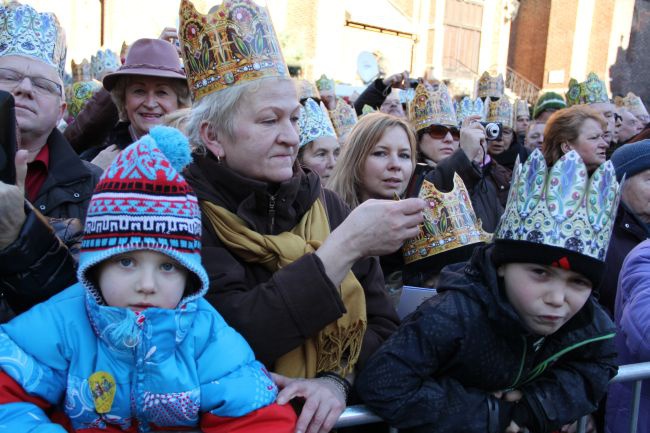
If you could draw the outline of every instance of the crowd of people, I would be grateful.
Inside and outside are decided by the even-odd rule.
[[[73,67],[74,82],[66,83],[66,37],[55,16],[14,1],[0,7],[0,90],[14,97],[16,143],[1,143],[14,163],[14,182],[0,182],[0,425],[10,431],[86,432],[141,432],[170,429],[203,431],[329,433],[347,405],[364,403],[386,422],[351,431],[386,431],[388,424],[406,432],[569,432],[587,414],[591,432],[619,433],[627,427],[634,390],[628,383],[609,384],[619,365],[650,361],[648,306],[650,288],[650,116],[640,98],[631,93],[610,100],[605,83],[592,72],[583,83],[571,79],[566,95],[546,92],[533,103],[508,98],[502,76],[485,73],[477,80],[476,95],[451,95],[447,83],[429,78],[411,79],[408,71],[374,79],[358,96],[337,96],[335,80],[324,75],[314,82],[291,77],[266,8],[248,0],[229,0],[202,15],[189,0],[181,0],[178,29],[166,28],[159,37],[138,39],[119,54],[104,49]],[[430,297],[400,322],[395,307],[405,285],[430,289]],[[638,433],[650,433],[650,389],[642,390]]]

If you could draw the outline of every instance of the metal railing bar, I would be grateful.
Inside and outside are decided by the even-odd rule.
[[[636,433],[637,431],[638,420],[640,403],[642,382],[641,380],[637,380],[634,385],[634,396],[632,406],[632,410],[630,422],[630,426],[629,433]]]

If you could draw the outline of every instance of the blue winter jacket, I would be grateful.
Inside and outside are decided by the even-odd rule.
[[[239,417],[273,403],[278,390],[242,336],[227,325],[219,313],[202,298],[191,300],[172,310],[151,308],[137,314],[128,309],[101,305],[82,285],[78,283],[0,327],[0,368],[20,385],[28,393],[60,407],[70,419],[75,430],[112,424],[127,430],[133,423],[143,432],[155,427],[184,426],[198,426],[201,413],[209,412],[220,417]],[[0,405],[0,429],[11,432],[64,432],[64,428],[51,422],[43,411],[34,404],[23,402]],[[110,411],[98,415],[95,405],[89,379],[92,374],[101,371],[111,373],[115,383],[115,394]]]

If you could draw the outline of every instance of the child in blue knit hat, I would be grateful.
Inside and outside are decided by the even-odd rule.
[[[208,288],[208,278],[200,260],[201,219],[197,199],[179,172],[191,159],[187,139],[174,128],[158,127],[122,152],[101,178],[89,207],[78,271],[79,282],[0,328],[0,425],[8,431],[79,432],[119,431],[140,432],[166,428],[200,428],[205,432],[294,432],[295,415],[291,407],[274,404],[277,388],[246,342],[202,297]]]

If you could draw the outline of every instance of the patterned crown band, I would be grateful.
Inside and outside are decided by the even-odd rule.
[[[71,67],[73,82],[89,81],[92,77],[91,69],[91,65],[87,59],[83,59],[81,63],[75,63],[74,58],[71,62]]]
[[[91,69],[93,77],[94,78],[99,80],[107,73],[115,71],[120,67],[120,60],[117,54],[109,49],[104,50],[106,51],[98,50],[96,55],[91,56]]]
[[[327,136],[337,138],[332,124],[324,106],[320,105],[309,97],[305,102],[298,121],[300,135],[300,148],[312,142],[318,138]]]
[[[569,89],[566,95],[567,106],[570,106],[582,104],[603,103],[609,102],[609,99],[605,83],[601,80],[599,78],[594,72],[589,73],[586,81],[581,83],[572,78],[569,83]]]
[[[337,98],[336,109],[329,111],[329,115],[335,130],[337,137],[341,138],[351,131],[351,130],[357,122],[358,118],[356,112],[353,107],[352,107],[341,98]]]
[[[207,15],[200,14],[189,0],[182,0],[180,6],[180,22],[179,31],[182,54],[190,88],[195,102],[206,95],[232,86],[266,77],[289,77],[289,73],[281,52],[280,45],[267,10],[250,0],[227,0],[216,8],[214,12]]]
[[[648,112],[640,97],[637,96],[633,93],[629,92],[624,98],[616,97],[615,100],[617,106],[626,108],[629,111],[635,116],[648,116]]]
[[[10,2],[6,5],[0,4],[0,57],[12,55],[31,57],[40,60],[56,69],[60,77],[64,76],[66,53],[67,49],[64,30],[60,25],[55,15],[51,13],[40,13],[28,5],[23,5],[17,2]]]
[[[477,97],[481,98],[485,98],[489,97],[494,98],[500,98],[504,93],[505,86],[503,76],[500,74],[496,76],[491,76],[486,70],[479,79],[477,85]]]
[[[491,241],[491,235],[482,229],[480,220],[475,215],[468,193],[460,176],[456,173],[454,177],[454,189],[446,194],[440,191],[431,183],[425,180],[422,185],[418,196],[429,204],[423,212],[424,221],[420,228],[420,234],[416,237],[406,241],[402,249],[404,261],[408,264],[467,245]]]
[[[519,117],[530,117],[530,112],[528,102],[525,100],[518,99],[515,101],[514,108],[514,116],[515,120]]]
[[[334,92],[335,90],[335,82],[334,80],[329,78],[324,74],[316,81],[316,86],[319,91],[327,91]]]
[[[409,117],[417,132],[418,131],[434,124],[438,124],[456,126],[457,122],[454,106],[446,86],[441,83],[435,91],[429,84],[423,83],[419,83],[415,90],[415,96],[413,100],[409,105]]]
[[[457,104],[455,104],[456,110],[456,114],[459,126],[463,121],[466,117],[474,116],[480,116],[483,121],[485,118],[485,110],[483,101],[481,98],[477,98],[474,100],[466,96]]]
[[[603,164],[589,178],[586,167],[578,154],[574,150],[566,154],[548,171],[543,154],[537,148],[523,164],[517,166],[514,173],[510,193],[505,211],[495,234],[495,239],[499,239],[531,242],[566,249],[600,261],[604,261],[612,230],[620,195],[619,186],[613,166],[610,161]]]
[[[514,124],[513,119],[513,106],[505,95],[495,101],[489,100],[486,101],[486,122],[500,122],[505,127],[513,128]]]
[[[301,100],[309,98],[316,99],[320,99],[320,95],[315,85],[310,81],[303,79],[294,79],[294,82],[298,96],[298,99]]]

